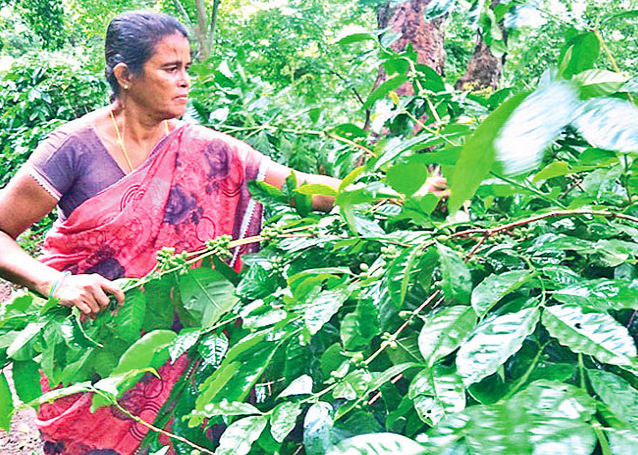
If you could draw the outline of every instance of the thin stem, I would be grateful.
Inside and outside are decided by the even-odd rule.
[[[582,353],[579,353],[578,356],[579,375],[580,381],[580,388],[584,390],[585,391],[587,391],[585,379],[584,364],[583,357]]]
[[[411,313],[409,317],[399,328],[395,333],[390,336],[388,340],[384,340],[381,344],[377,351],[372,354],[363,364],[368,365],[386,349],[391,343],[396,341],[397,338],[400,333],[407,328],[413,319],[415,317],[426,307],[433,302],[436,297],[440,294],[440,290],[437,290],[425,301],[416,309]],[[438,305],[443,299],[442,297],[435,305]]]
[[[595,421],[592,423],[592,427],[596,435],[601,447],[602,455],[613,455],[613,454],[606,436],[605,435],[599,422]]]
[[[151,430],[186,444],[197,450],[210,455],[215,455],[215,453],[188,440],[178,435],[169,432],[157,427],[152,424],[133,414],[123,407],[114,399],[100,391],[96,390],[97,393],[112,402],[113,407],[114,406],[128,417],[138,423],[146,427]]]
[[[362,145],[343,137],[337,135],[333,133],[326,132],[325,135],[328,137],[333,139],[351,146],[352,147],[357,148],[365,152],[369,157],[376,158],[377,156],[373,151]]]
[[[474,234],[481,234],[491,236],[518,227],[551,217],[582,215],[613,217],[617,218],[626,219],[633,222],[638,223],[638,218],[620,213],[614,212],[580,209],[574,210],[558,210],[508,223],[494,228],[474,228],[451,234],[451,238],[462,236],[466,236]]]
[[[543,344],[534,358],[532,362],[526,371],[519,379],[516,384],[506,395],[502,400],[506,400],[514,396],[527,381],[540,360],[540,359],[545,348],[550,344],[551,340]]]
[[[557,203],[559,205],[563,208],[566,208],[566,206],[557,200],[549,197],[544,193],[540,191],[535,188],[523,185],[517,182],[516,181],[495,173],[494,172],[490,172],[491,175],[512,185],[533,193],[545,200],[553,203]]]

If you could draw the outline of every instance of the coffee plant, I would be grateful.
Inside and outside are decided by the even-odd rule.
[[[633,102],[636,83],[620,73],[593,68],[600,49],[586,32],[566,44],[559,68],[546,72],[536,90],[512,95],[506,90],[484,97],[453,92],[430,68],[415,63],[408,55],[384,51],[383,64],[390,79],[370,94],[364,106],[374,107],[378,125],[369,131],[346,123],[314,134],[335,146],[334,166],[349,170],[338,189],[320,185],[296,185],[294,173],[282,190],[253,181],[250,191],[272,214],[261,236],[239,240],[219,239],[194,252],[159,251],[157,267],[145,278],[120,282],[127,295],[125,304],[92,319],[28,293],[15,298],[0,313],[0,360],[12,366],[18,397],[32,407],[72,393],[93,393],[93,406],[113,406],[155,431],[172,416],[171,441],[178,454],[439,454],[454,455],[571,454],[633,454],[638,438],[638,365],[636,343],[638,296],[637,122],[638,111]],[[117,402],[136,380],[186,353],[192,360],[188,375],[173,390],[172,405],[154,422],[144,422]],[[243,258],[247,266],[239,276],[222,261],[231,250],[252,241],[262,243],[260,252]],[[438,168],[450,183],[450,196],[444,200],[426,191],[426,177]],[[7,429],[13,405],[5,374],[0,375],[0,426]],[[334,196],[336,208],[325,216],[309,210],[312,195]],[[152,430],[142,444],[153,453],[166,453]],[[38,369],[59,387],[41,396]],[[399,98],[392,90],[408,81],[416,95]],[[175,331],[174,316],[178,314],[182,329]]]

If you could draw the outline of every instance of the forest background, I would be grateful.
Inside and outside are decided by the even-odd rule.
[[[78,328],[78,318],[33,295],[21,295],[0,312],[0,358],[14,369],[22,401],[43,402],[33,382],[38,368],[71,391],[85,390],[97,393],[96,405],[116,404],[136,377],[185,351],[197,351],[205,360],[179,406],[179,453],[216,450],[220,453],[383,453],[510,454],[514,453],[631,454],[638,438],[636,341],[638,298],[638,224],[637,111],[635,107],[638,1],[464,1],[444,0],[274,1],[270,2],[163,0],[158,2],[25,0],[0,0],[0,186],[5,184],[44,136],[61,124],[107,103],[109,93],[103,78],[103,33],[110,18],[127,9],[148,8],[173,14],[189,26],[194,49],[193,84],[187,118],[238,137],[274,159],[303,171],[335,175],[346,182],[337,192],[318,186],[297,190],[292,179],[282,192],[265,185],[252,185],[253,195],[267,205],[268,226],[258,240],[265,246],[239,278],[215,262],[220,274],[183,269],[200,258],[223,257],[224,242],[184,257],[164,251],[159,271],[137,283],[125,283],[131,313],[107,314],[70,334],[64,324]],[[163,316],[146,312],[146,301],[166,294],[182,296],[169,302],[187,321],[183,334],[169,334]],[[451,184],[448,201],[419,192],[428,174],[442,173]],[[336,195],[337,209],[324,217],[307,210],[310,194]],[[54,213],[22,236],[19,242],[34,252]],[[220,440],[209,441],[198,431],[201,423],[225,430]],[[144,444],[161,454],[159,440],[148,438]]]

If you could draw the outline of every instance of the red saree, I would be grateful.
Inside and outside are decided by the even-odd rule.
[[[247,180],[264,177],[266,159],[242,142],[200,126],[187,125],[174,130],[153,150],[144,164],[133,172],[76,208],[66,220],[56,223],[45,241],[43,262],[59,270],[68,270],[74,273],[97,273],[109,279],[144,276],[155,266],[157,250],[167,246],[175,247],[177,252],[202,248],[206,240],[225,234],[238,238],[255,234],[260,230],[261,206],[251,199],[246,184]],[[67,455],[133,455],[148,430],[110,407],[101,408],[92,414],[89,410],[91,397],[80,393],[40,407],[37,423],[45,441],[45,453]],[[186,366],[186,360],[182,358],[172,364],[166,363],[159,370],[161,380],[148,374],[121,401],[125,407],[148,422],[153,421]],[[232,266],[239,267],[238,258],[245,250],[234,252]]]

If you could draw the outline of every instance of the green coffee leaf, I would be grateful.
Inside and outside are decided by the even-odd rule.
[[[394,303],[400,308],[403,304],[411,280],[418,271],[417,268],[419,256],[423,248],[421,245],[403,250],[393,261],[389,266],[388,281],[388,287],[390,292],[390,296]]]
[[[556,291],[552,295],[554,299],[562,303],[579,305],[586,308],[595,309],[599,311],[627,309],[638,309],[638,289],[631,287],[631,282],[620,280],[598,279],[581,282]]]
[[[450,248],[441,244],[437,244],[437,250],[439,254],[439,262],[443,281],[442,285],[443,291],[447,299],[460,303],[469,303],[472,286],[471,276],[468,268],[466,264],[458,253]]]
[[[126,295],[125,303],[120,307],[117,308],[117,313],[114,319],[115,324],[117,328],[117,332],[120,337],[128,342],[132,342],[139,339],[146,312],[146,295],[138,291]]]
[[[0,429],[1,429],[9,433],[11,420],[11,416],[14,410],[13,397],[6,377],[3,371],[0,374]]]
[[[156,330],[146,334],[126,350],[111,375],[115,376],[126,372],[130,370],[135,370],[150,367],[157,368],[163,364],[169,356],[168,352],[168,348],[176,337],[176,333],[170,330]]]
[[[412,381],[407,395],[414,400],[414,407],[421,420],[431,425],[435,424],[448,415],[463,411],[466,405],[465,387],[460,376],[452,368],[444,367],[437,367],[433,369],[428,368],[421,371]]]
[[[569,305],[547,307],[543,313],[542,322],[552,337],[556,338],[563,345],[568,347],[577,353],[581,353],[595,356],[601,362],[627,366],[632,365],[637,352],[636,347],[627,329],[607,314],[594,312],[584,313],[580,307]]]
[[[398,192],[407,196],[411,195],[418,191],[423,185],[425,183],[428,176],[428,171],[425,165],[416,163],[410,164],[398,163],[389,168],[386,172],[386,181]]]
[[[229,312],[238,301],[234,294],[235,288],[220,272],[209,268],[202,267],[194,269],[189,269],[186,274],[181,276],[179,280],[181,298],[185,310],[204,328],[212,326],[224,315]]]
[[[370,94],[364,103],[362,107],[363,110],[367,110],[378,100],[383,98],[388,95],[390,91],[396,90],[408,80],[407,76],[403,75],[398,75],[387,80],[382,83],[374,90]]]
[[[486,119],[481,124],[463,146],[460,157],[454,169],[451,181],[450,196],[448,203],[450,212],[454,213],[461,207],[463,203],[474,195],[480,184],[490,171],[496,155],[494,144],[503,126],[514,110],[524,101],[528,94],[523,93],[514,96],[505,102]]]
[[[183,329],[171,343],[169,346],[169,355],[172,363],[176,361],[179,357],[196,344],[201,334],[201,329]]]
[[[570,39],[562,49],[559,59],[562,63],[560,72],[563,77],[568,79],[573,75],[580,73],[593,67],[600,53],[600,42],[594,31],[589,31],[577,35]]]
[[[304,423],[303,442],[306,455],[323,455],[333,446],[332,437],[332,431],[334,424],[332,413],[332,406],[325,402],[317,402],[311,406],[305,416]]]
[[[587,375],[589,378],[593,389],[603,402],[607,404],[614,413],[634,428],[638,428],[638,415],[635,413],[638,405],[638,391],[631,386],[626,380],[610,372],[602,370],[587,370]]]
[[[40,383],[40,379],[39,364],[30,360],[28,361],[17,361],[13,362],[12,371],[12,376],[15,389],[20,400],[25,403],[31,402],[43,394],[42,393]]]
[[[504,315],[488,320],[477,328],[466,343],[462,345],[457,355],[456,362],[458,372],[466,386],[475,383],[497,371],[498,367],[521,348],[525,338],[533,332],[539,319],[540,313],[537,308],[530,308],[514,313]]]
[[[225,430],[220,439],[220,443],[216,451],[216,455],[245,455],[249,453],[252,445],[260,436],[267,424],[268,420],[266,416],[251,416],[235,421]]]
[[[595,69],[587,70],[575,75],[572,79],[579,84],[582,99],[598,96],[604,96],[612,94],[618,91],[625,83],[629,78],[618,73],[606,70]]]
[[[517,270],[503,273],[499,275],[494,274],[487,277],[472,291],[471,302],[473,308],[480,317],[484,316],[505,296],[519,288],[534,276],[533,272],[525,270]]]
[[[313,381],[311,376],[307,375],[302,375],[291,382],[286,389],[279,394],[278,398],[280,398],[295,395],[307,395],[312,393]]]
[[[332,290],[324,291],[319,290],[311,294],[306,301],[304,312],[304,318],[305,324],[310,333],[314,335],[322,328],[324,324],[330,320],[348,298],[352,291],[347,287],[341,287]]]
[[[477,317],[475,312],[471,307],[463,306],[452,306],[427,317],[418,339],[419,349],[423,357],[428,365],[432,365],[458,348],[461,344],[474,329],[476,325]]]
[[[300,403],[296,402],[285,402],[276,406],[273,411],[270,422],[271,422],[271,433],[274,439],[278,442],[283,442],[287,435],[292,431],[296,424],[297,419],[302,411]]]

